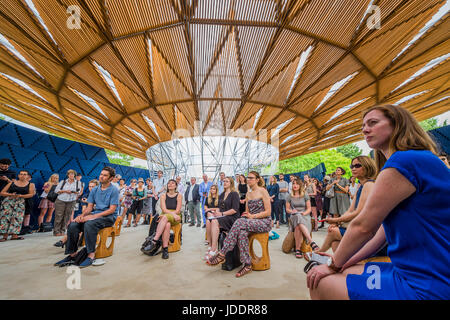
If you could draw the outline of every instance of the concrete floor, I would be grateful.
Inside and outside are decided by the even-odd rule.
[[[81,270],[81,290],[71,290],[66,287],[66,282],[70,275],[66,273],[67,268],[54,267],[53,264],[64,257],[63,249],[52,246],[58,239],[49,233],[25,235],[25,240],[0,242],[0,299],[168,299],[202,299],[206,300],[257,299],[289,299],[299,300],[310,299],[303,268],[307,263],[305,259],[296,259],[294,253],[284,254],[281,250],[282,241],[287,233],[287,227],[283,226],[279,229],[273,229],[280,235],[279,239],[269,241],[271,268],[265,271],[255,271],[241,278],[236,278],[235,273],[238,269],[229,272],[221,270],[220,266],[212,267],[206,265],[202,258],[206,250],[204,243],[204,229],[183,224],[183,244],[181,250],[171,254],[168,260],[161,259],[161,254],[151,258],[141,253],[139,249],[148,232],[148,225],[123,229],[120,236],[116,238],[114,253],[111,257],[105,258],[106,263],[101,266],[92,266]],[[320,247],[326,235],[326,227],[313,234],[313,238]],[[262,251],[257,243],[255,251],[258,255]]]

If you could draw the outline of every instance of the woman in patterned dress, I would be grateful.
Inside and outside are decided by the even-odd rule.
[[[271,204],[270,197],[267,191],[264,187],[264,181],[257,172],[252,171],[248,174],[247,181],[250,191],[246,194],[246,211],[241,214],[241,218],[236,220],[224,241],[222,249],[214,256],[207,261],[207,264],[212,266],[217,265],[225,261],[225,254],[233,249],[237,244],[240,251],[240,260],[244,266],[236,273],[236,277],[240,277],[252,271],[251,260],[249,252],[249,241],[248,237],[249,233],[265,233],[271,231]]]

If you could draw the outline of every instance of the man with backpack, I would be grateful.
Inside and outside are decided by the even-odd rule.
[[[78,196],[80,192],[82,187],[81,182],[75,179],[77,172],[71,169],[67,171],[67,179],[65,179],[58,184],[55,190],[55,193],[58,194],[57,198],[55,202],[55,213],[54,228],[53,232],[54,236],[64,236],[64,234],[72,213]]]
[[[87,256],[79,265],[81,268],[91,266],[94,260],[96,247],[97,234],[101,229],[113,226],[117,215],[117,210],[119,203],[119,190],[111,183],[115,175],[115,170],[109,166],[102,169],[99,179],[100,185],[94,187],[90,193],[87,201],[88,205],[85,211],[80,215],[69,225],[67,242],[65,252],[68,256],[54,264],[57,266],[69,264],[75,260],[78,252],[78,247],[80,232],[84,231],[84,234],[86,246]]]

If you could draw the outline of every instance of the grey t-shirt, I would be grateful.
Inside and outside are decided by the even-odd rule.
[[[280,190],[283,189],[288,189],[289,186],[287,182],[285,181],[278,181],[277,183],[279,186]],[[280,192],[279,195],[279,199],[282,200],[286,200],[289,194],[288,192]]]
[[[304,212],[306,209],[306,201],[310,200],[310,197],[305,193],[306,194],[302,197],[293,197],[289,194],[286,200],[286,203],[289,203],[292,209],[296,209],[298,213]]]

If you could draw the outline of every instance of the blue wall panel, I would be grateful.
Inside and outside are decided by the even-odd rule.
[[[40,138],[34,142],[34,144],[29,148],[40,151],[51,153],[56,153],[56,151],[49,135],[44,135],[42,134]]]
[[[80,143],[49,135],[10,123],[0,119],[0,158],[8,158],[12,160],[11,170],[18,172],[22,169],[28,170],[33,176],[32,182],[35,183],[37,194],[34,198],[35,204],[34,211],[31,218],[31,225],[37,226],[37,218],[39,214],[38,204],[43,185],[53,173],[58,173],[60,180],[65,179],[67,170],[72,169],[83,174],[82,181],[85,185],[85,190],[87,190],[89,180],[98,179],[103,167],[108,166],[114,167],[118,173],[128,182],[133,178],[147,178],[149,174],[148,170],[117,165],[109,163],[105,150],[101,148]],[[128,174],[134,174],[130,177]]]
[[[15,125],[11,123],[8,123],[2,120],[0,120],[0,129],[1,127],[0,134],[1,138],[0,141],[5,142],[6,142],[13,145],[20,146],[22,145],[18,136],[14,128]],[[7,125],[3,124],[7,123]]]

